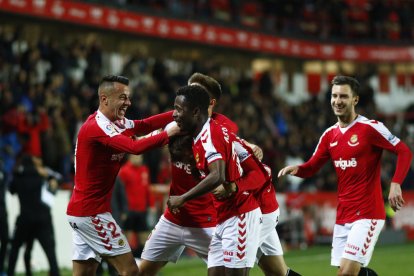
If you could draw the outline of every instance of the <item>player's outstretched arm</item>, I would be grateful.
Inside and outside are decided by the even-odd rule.
[[[260,161],[262,161],[263,157],[263,151],[260,147],[245,140],[243,140],[245,144],[249,147],[250,147],[254,154],[258,159]]]
[[[388,198],[391,208],[395,211],[397,211],[401,209],[405,203],[405,202],[402,195],[401,185],[399,183],[393,182],[392,182],[390,186],[390,190]]]
[[[281,176],[287,175],[285,174],[295,175],[297,174],[299,167],[300,166],[294,165],[293,166],[289,166],[285,167],[279,171],[278,175],[279,179]]]

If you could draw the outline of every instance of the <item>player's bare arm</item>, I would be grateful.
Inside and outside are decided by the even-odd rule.
[[[388,198],[391,208],[395,211],[397,211],[401,209],[405,203],[405,202],[402,195],[401,185],[395,182],[392,182],[390,186],[390,190]]]
[[[179,196],[172,196],[168,199],[167,204],[171,211],[176,212],[175,208],[176,209],[184,205],[185,202],[197,197],[205,194],[211,191],[216,188],[220,185],[225,182],[225,164],[223,160],[217,160],[208,166],[210,173],[201,181],[194,187],[190,190],[184,194]]]
[[[287,175],[285,174],[295,175],[297,174],[299,167],[300,166],[294,165],[293,166],[289,166],[285,167],[279,171],[278,175],[279,179],[281,176]]]

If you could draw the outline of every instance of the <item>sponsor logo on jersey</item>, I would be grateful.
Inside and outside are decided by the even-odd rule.
[[[120,162],[124,157],[125,153],[121,153],[117,154],[112,154],[111,159],[111,161],[118,161]]]
[[[357,166],[357,162],[355,158],[351,158],[351,160],[342,160],[342,158],[338,159],[340,160],[335,160],[334,162],[334,166],[343,170],[350,167],[355,167]]]
[[[186,173],[191,175],[191,169],[190,164],[186,164],[182,162],[176,161],[178,162],[174,162],[174,166],[178,168],[179,169],[183,169]]]
[[[353,134],[348,142],[348,145],[353,146],[357,146],[359,144],[358,137],[355,133],[354,136]]]

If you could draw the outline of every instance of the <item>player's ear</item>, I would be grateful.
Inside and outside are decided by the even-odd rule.
[[[354,99],[354,100],[353,104],[356,105],[357,105],[357,104],[359,101],[359,96],[355,96]]]

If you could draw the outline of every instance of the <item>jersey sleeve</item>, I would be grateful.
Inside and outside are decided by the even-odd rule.
[[[124,135],[118,133],[114,135],[104,135],[96,137],[96,140],[100,143],[111,148],[124,152],[135,154],[140,154],[144,152],[164,145],[168,143],[169,139],[168,134],[165,131],[153,136],[142,138],[138,140],[134,140]]]
[[[266,178],[263,172],[258,166],[256,162],[253,157],[251,154],[248,158],[243,161],[241,165],[244,173],[242,177],[234,181],[238,187],[238,190],[241,192],[246,191],[250,191],[259,189],[267,182],[268,178]]]
[[[224,139],[220,133],[216,133],[214,134],[210,132],[205,132],[200,138],[204,149],[205,151],[205,158],[207,162],[208,166],[209,165],[213,162],[219,160],[224,160],[226,156],[222,156],[225,154],[225,149],[223,144],[221,143],[224,143]],[[211,137],[207,136],[211,135]]]
[[[410,150],[407,145],[389,131],[387,127],[380,122],[376,121],[370,121],[370,140],[374,146],[390,151],[397,155],[397,163],[394,175],[391,181],[401,184],[404,180],[409,170],[412,158],[412,154]]]
[[[170,111],[163,113],[152,116],[145,119],[139,120],[131,120],[124,118],[123,122],[119,122],[118,126],[121,125],[121,128],[125,128],[129,133],[136,135],[140,135],[147,134],[152,131],[165,127],[169,123],[173,121],[173,116],[172,118],[173,111]]]
[[[321,137],[315,150],[312,156],[308,161],[303,164],[299,166],[299,169],[296,175],[296,176],[304,178],[310,177],[320,170],[321,167],[329,160],[330,156],[328,149],[328,143],[329,145],[328,139],[329,133],[325,132]]]

